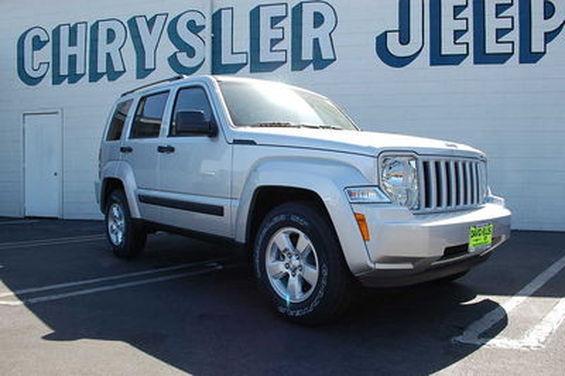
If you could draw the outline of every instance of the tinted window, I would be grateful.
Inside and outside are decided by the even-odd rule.
[[[136,113],[131,133],[131,138],[155,138],[159,136],[159,134],[166,105],[169,93],[167,92],[144,97],[140,101]]]
[[[212,120],[212,110],[205,92],[202,88],[188,88],[179,90],[176,100],[173,112],[173,116],[171,122],[170,136],[176,136],[176,126],[175,121],[177,113],[183,111],[203,111],[206,122]]]
[[[120,140],[127,116],[132,104],[132,100],[127,100],[129,101],[122,102],[117,105],[111,121],[107,136],[107,141],[111,141]]]

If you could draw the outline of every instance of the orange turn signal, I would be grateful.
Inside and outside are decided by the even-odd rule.
[[[357,223],[363,239],[365,241],[370,241],[370,235],[365,215],[364,215],[360,213],[354,213]]]

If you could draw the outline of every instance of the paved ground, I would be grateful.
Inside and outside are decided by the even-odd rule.
[[[238,374],[244,375],[391,374],[482,374],[563,375],[565,371],[565,324],[560,326],[565,315],[565,233],[519,232],[486,263],[458,283],[440,286],[432,284],[402,289],[370,292],[342,322],[327,327],[307,328],[293,325],[276,318],[257,291],[249,269],[231,255],[230,249],[173,236],[161,235],[151,236],[145,256],[132,262],[117,261],[109,252],[99,222],[0,220],[0,375],[61,374],[175,374],[184,372],[197,375]]]

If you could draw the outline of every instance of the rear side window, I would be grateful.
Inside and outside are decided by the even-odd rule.
[[[206,92],[201,87],[192,87],[179,90],[174,106],[169,135],[173,137],[176,136],[176,127],[175,120],[178,112],[191,111],[202,111],[206,121],[211,121],[212,117],[212,111]]]
[[[165,92],[141,98],[135,116],[130,136],[132,139],[155,138],[159,137],[160,130],[169,92]]]
[[[110,124],[106,140],[109,141],[115,141],[120,139],[124,128],[125,122],[133,101],[129,100],[120,103],[117,105]]]

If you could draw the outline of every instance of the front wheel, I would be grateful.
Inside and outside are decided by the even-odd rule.
[[[106,226],[106,234],[112,248],[113,253],[118,257],[127,259],[132,258],[140,254],[144,247],[146,242],[147,234],[141,225],[135,222],[131,217],[126,197],[123,191],[117,190],[110,194],[107,203],[105,219]]]
[[[352,278],[343,258],[337,237],[329,220],[315,207],[307,203],[297,202],[284,204],[274,209],[266,216],[259,230],[254,249],[254,260],[255,272],[262,290],[269,296],[276,310],[285,317],[294,321],[307,324],[320,324],[336,319],[348,309],[353,293]]]

